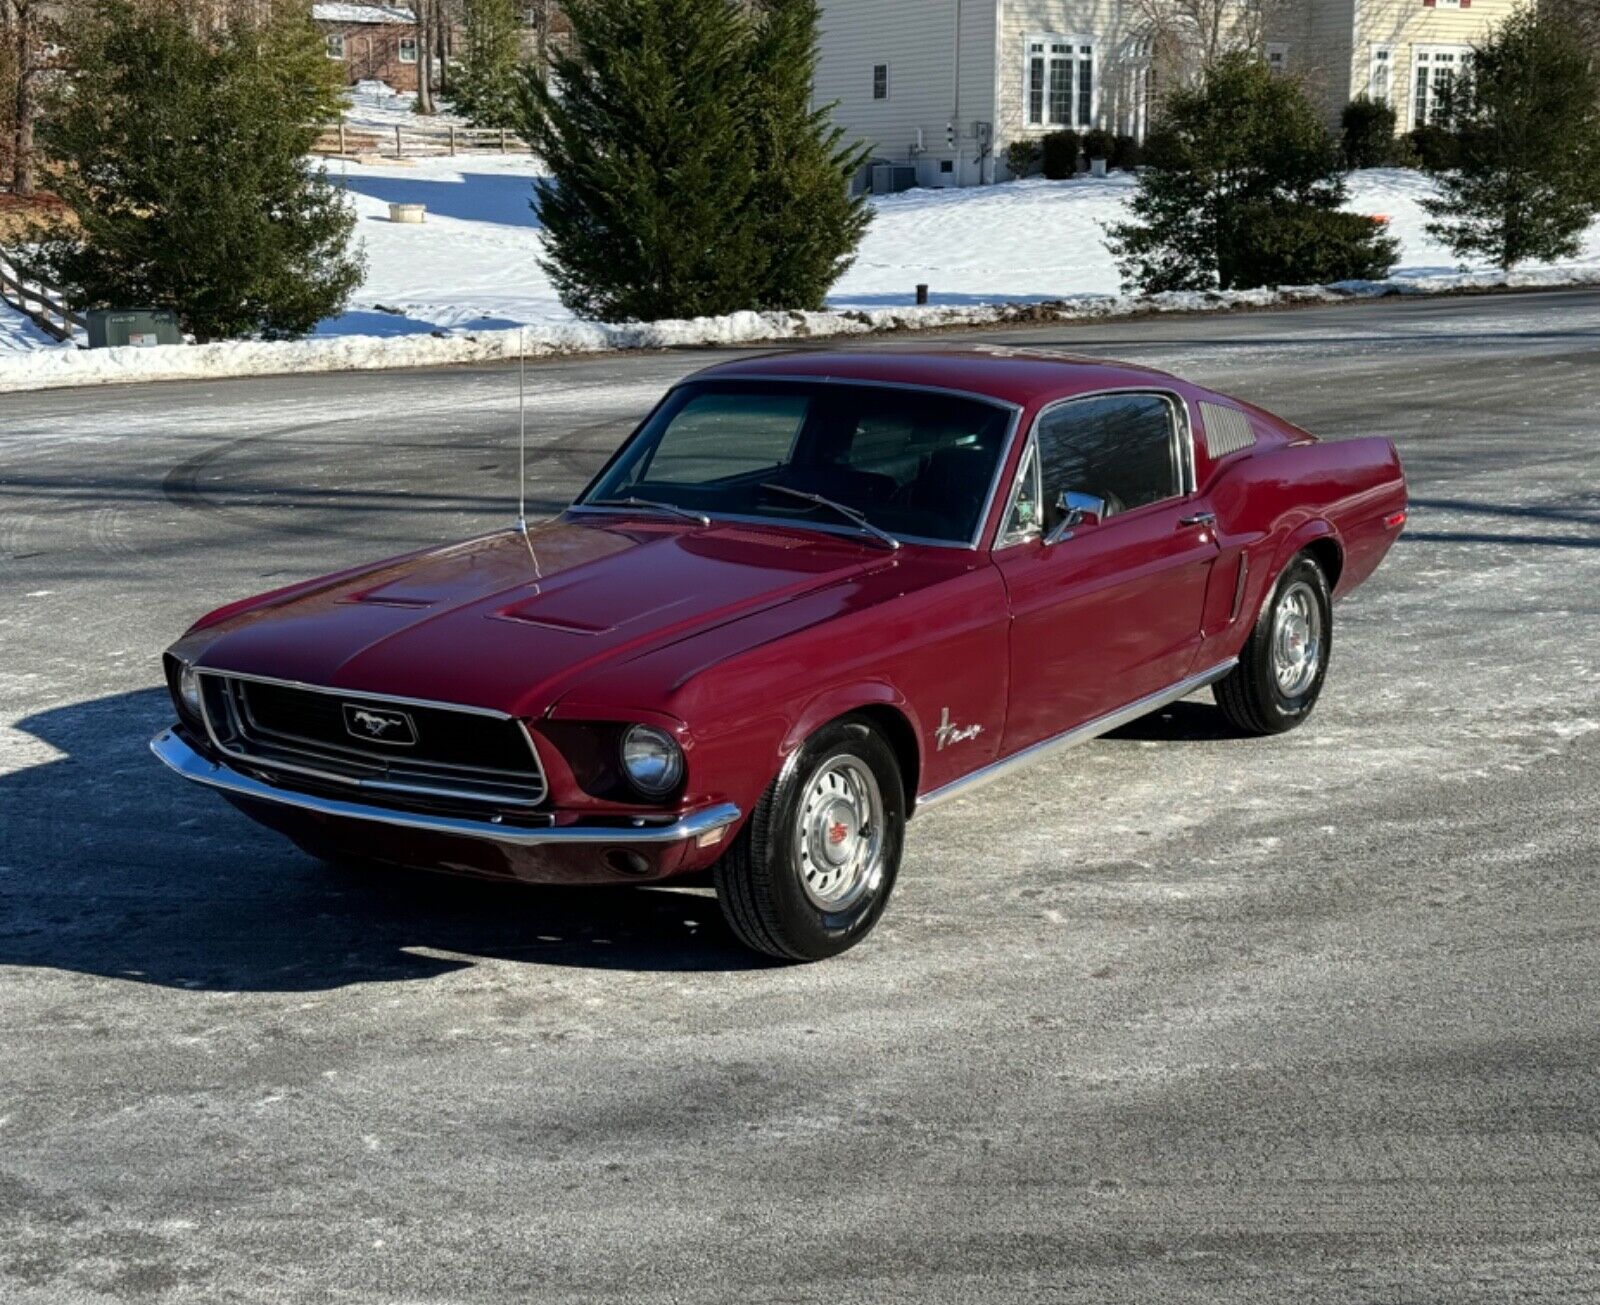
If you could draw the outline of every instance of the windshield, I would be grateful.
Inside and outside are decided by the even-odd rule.
[[[997,404],[942,393],[849,384],[714,381],[689,384],[675,391],[580,499],[585,505],[634,498],[712,515],[752,517],[845,531],[853,527],[841,514],[776,489],[782,487],[826,498],[855,511],[873,525],[896,536],[969,545],[977,533],[1010,428],[1010,411]]]

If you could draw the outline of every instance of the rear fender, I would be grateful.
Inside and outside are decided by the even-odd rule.
[[[1330,522],[1322,518],[1311,518],[1292,528],[1278,548],[1269,573],[1269,583],[1275,584],[1278,577],[1296,556],[1318,541],[1326,541],[1336,550],[1341,563],[1344,556],[1344,544],[1338,532]],[[1330,576],[1330,589],[1336,576]]]

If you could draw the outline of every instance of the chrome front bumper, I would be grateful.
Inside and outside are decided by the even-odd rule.
[[[626,826],[574,825],[527,828],[490,820],[477,820],[387,808],[279,788],[257,780],[203,756],[170,729],[153,738],[150,747],[155,756],[183,778],[241,798],[287,806],[330,817],[367,821],[409,830],[472,838],[513,846],[658,846],[699,838],[737,823],[742,813],[735,804],[721,804],[687,814],[671,824],[634,824]]]

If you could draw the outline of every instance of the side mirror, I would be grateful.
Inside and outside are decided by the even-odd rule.
[[[1107,505],[1105,498],[1075,491],[1066,491],[1061,494],[1055,506],[1060,517],[1044,541],[1048,546],[1070,537],[1071,532],[1081,527],[1099,525],[1106,515]]]

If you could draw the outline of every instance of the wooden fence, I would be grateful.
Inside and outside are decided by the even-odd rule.
[[[531,147],[509,130],[468,128],[451,125],[396,125],[392,128],[351,124],[342,117],[336,126],[324,130],[313,148],[314,153],[325,155],[376,155],[391,157],[455,155],[459,153],[530,153]]]
[[[52,338],[63,342],[71,340],[74,328],[87,328],[85,319],[64,305],[60,288],[27,272],[0,256],[0,299],[28,317]]]

